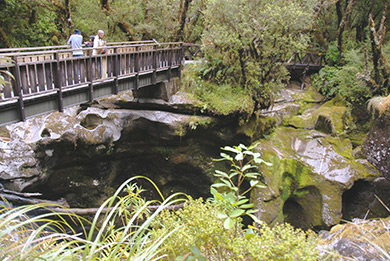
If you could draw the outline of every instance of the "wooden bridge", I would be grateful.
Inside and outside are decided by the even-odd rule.
[[[12,63],[6,63],[0,58],[0,70],[10,71],[14,77],[2,74],[8,82],[0,91],[0,125],[19,121],[23,121],[27,118],[49,112],[58,111],[62,112],[64,108],[92,101],[96,99],[128,90],[135,90],[149,86],[152,86],[164,81],[170,81],[172,77],[180,77],[183,60],[201,57],[200,45],[179,43],[158,43],[154,41],[141,41],[139,42],[123,42],[111,43],[106,47],[108,51],[104,54],[92,55],[93,48],[83,48],[84,56],[80,57],[72,57],[72,50],[65,46],[38,47],[26,48],[0,49],[0,57],[7,57],[12,60]],[[317,71],[322,68],[324,57],[317,53],[294,53],[285,65],[293,78],[301,80],[303,89],[306,75]]]
[[[325,63],[325,56],[321,53],[316,52],[312,52],[300,53],[294,52],[290,58],[285,64],[286,68],[288,69],[293,80],[297,80],[301,82],[301,89],[303,89],[305,85],[305,80],[306,76],[318,72],[322,68]]]
[[[133,90],[157,84],[164,81],[170,81],[172,77],[180,77],[184,51],[184,43],[158,43],[154,41],[112,43],[104,48],[108,50],[106,54],[92,55],[93,48],[83,48],[84,56],[80,57],[72,57],[72,50],[66,46],[5,49],[0,49],[0,57],[10,57],[13,63],[6,63],[0,58],[0,70],[6,70],[12,73],[13,78],[5,74],[2,74],[8,82],[0,91],[0,125],[19,121],[23,121],[27,118],[49,112],[58,111],[62,112],[64,108],[92,101],[95,99],[128,90]]]

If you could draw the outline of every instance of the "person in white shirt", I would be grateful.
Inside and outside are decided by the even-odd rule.
[[[106,46],[106,42],[107,41],[103,40],[104,35],[104,31],[102,30],[98,30],[98,34],[95,36],[94,41],[93,47],[102,47]],[[93,51],[93,55],[102,54],[104,54],[104,50],[106,50],[102,48],[100,49],[94,49]]]
[[[72,49],[81,49],[79,50],[73,50],[73,57],[82,56],[83,56],[83,51],[81,50],[82,48],[83,37],[78,29],[75,29],[74,32],[75,33],[71,35],[67,43],[67,44],[71,46]]]

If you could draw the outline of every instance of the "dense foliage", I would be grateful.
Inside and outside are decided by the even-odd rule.
[[[14,47],[64,44],[75,28],[80,29],[85,39],[100,29],[104,29],[106,41],[146,40],[155,39],[160,42],[175,41],[202,43],[205,60],[195,68],[196,76],[190,88],[196,88],[198,84],[205,86],[215,93],[218,86],[224,86],[222,91],[214,97],[207,97],[210,92],[192,91],[210,108],[219,113],[225,114],[235,111],[253,112],[260,108],[271,105],[276,92],[285,85],[289,78],[289,74],[283,64],[293,52],[318,51],[326,53],[328,66],[324,68],[316,82],[317,88],[330,98],[338,92],[350,103],[363,103],[373,96],[388,94],[390,69],[384,54],[387,40],[386,27],[389,23],[385,15],[390,1],[374,0],[312,0],[308,1],[298,0],[289,1],[279,0],[144,0],[140,1],[128,0],[30,0],[0,0],[0,47]],[[218,100],[228,100],[232,95],[236,97],[241,96],[241,106],[217,104]]]
[[[281,0],[253,1],[233,1],[212,0],[208,5],[204,13],[205,19],[205,25],[203,37],[203,51],[207,62],[204,68],[203,76],[207,79],[221,84],[226,83],[230,84],[235,88],[243,88],[247,90],[256,104],[262,105],[272,100],[272,96],[288,79],[288,73],[283,64],[294,51],[305,50],[309,41],[309,32],[313,23],[314,9],[317,1],[285,1]]]

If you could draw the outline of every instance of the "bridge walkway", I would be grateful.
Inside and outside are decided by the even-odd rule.
[[[0,50],[0,56],[9,58],[12,62],[7,63],[0,59],[0,70],[12,72],[13,78],[7,74],[2,74],[7,82],[0,92],[0,125],[18,121],[41,114],[58,110],[62,111],[66,107],[92,101],[95,99],[125,91],[152,86],[164,81],[170,81],[172,77],[180,77],[184,51],[184,46],[182,42],[158,43],[151,41],[135,42],[113,43],[105,48],[109,50],[104,54],[92,55],[93,48],[83,48],[84,56],[80,57],[72,57],[72,50],[68,48],[54,48],[47,50],[42,47],[6,49]]]

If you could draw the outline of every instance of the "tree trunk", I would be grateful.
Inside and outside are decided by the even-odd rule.
[[[341,4],[341,0],[337,0],[335,4],[336,6],[336,11],[338,22],[338,28],[339,28],[343,17],[343,13]]]
[[[351,18],[352,10],[357,0],[350,0],[346,8],[345,12],[341,21],[339,25],[337,36],[338,40],[337,43],[337,47],[339,51],[341,56],[343,56],[344,52],[344,46],[343,35],[346,28],[346,25],[349,24],[350,18]],[[336,6],[340,3],[339,0],[336,4]]]
[[[105,16],[113,16],[113,20],[116,21],[117,25],[127,36],[129,40],[130,41],[134,41],[136,40],[133,34],[132,34],[130,25],[121,19],[119,19],[119,17],[114,9],[111,9],[110,5],[108,0],[101,0],[100,3],[101,10],[107,15]]]
[[[177,42],[183,40],[183,33],[185,25],[186,17],[187,19],[187,14],[189,7],[189,6],[192,1],[193,0],[185,0],[184,5],[181,12],[180,19],[180,26],[176,36],[176,40]]]
[[[377,31],[376,28],[375,23],[371,14],[369,15],[370,37],[371,45],[372,49],[373,69],[374,73],[373,74],[373,79],[377,86],[375,91],[374,89],[374,94],[381,95],[383,90],[387,95],[389,92],[389,86],[390,68],[382,51],[382,46],[386,33],[386,29],[385,24],[387,5],[383,13],[379,28]]]

